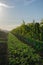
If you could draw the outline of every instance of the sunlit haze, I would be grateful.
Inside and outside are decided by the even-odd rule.
[[[10,30],[18,26],[22,23],[23,19],[26,23],[28,23],[33,21],[34,18],[34,20],[39,22],[43,17],[43,0],[0,0],[0,28],[6,30]]]

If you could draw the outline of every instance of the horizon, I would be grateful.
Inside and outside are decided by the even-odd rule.
[[[43,13],[42,15],[43,11],[43,0],[0,0],[0,29],[7,30],[12,30],[12,29],[17,27],[17,26],[21,25],[21,24],[23,21],[24,19],[25,23],[29,23],[33,21],[34,19],[36,22],[40,22],[41,19],[43,19]]]

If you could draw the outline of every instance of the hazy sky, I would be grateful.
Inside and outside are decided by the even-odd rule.
[[[33,19],[37,21],[41,20],[43,17],[43,0],[0,0],[0,28],[4,29],[9,30],[21,24],[23,19],[24,20],[25,20],[26,23],[31,22]]]

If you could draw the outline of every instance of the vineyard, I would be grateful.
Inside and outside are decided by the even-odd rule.
[[[9,65],[13,64],[14,65],[29,65],[27,64],[32,65],[30,64],[34,65],[38,65],[36,64],[40,65],[38,64],[42,65],[42,61],[43,62],[39,54],[35,53],[35,50],[26,44],[25,44],[22,42],[16,37],[12,34],[10,33],[8,37],[8,45],[9,57]]]
[[[33,24],[32,22],[30,26],[30,24],[26,25],[23,23],[22,25],[14,29],[7,33],[3,31],[0,31],[0,65],[43,65],[43,26],[40,27],[40,24],[38,23]],[[39,25],[39,26],[38,27],[38,25]]]

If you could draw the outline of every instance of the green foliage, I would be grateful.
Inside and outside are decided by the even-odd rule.
[[[28,37],[28,38],[25,39],[30,43],[31,47],[32,45],[33,47],[36,51],[37,52],[41,52],[39,53],[43,52],[43,42],[33,39],[32,39]]]
[[[43,24],[41,27],[41,39],[43,42]]]
[[[33,22],[34,23],[31,23],[27,24],[27,25],[23,23],[20,27],[17,28],[12,30],[11,32],[14,36],[15,34],[17,38],[21,41],[27,44],[28,44],[29,47],[29,45],[35,49],[35,53],[38,53],[42,58],[43,56],[43,24],[41,23],[35,23],[34,19]],[[37,65],[37,63],[35,64]],[[30,53],[30,52],[29,51],[29,53]],[[29,60],[29,62],[30,62],[30,61]]]
[[[43,49],[43,41],[42,43],[43,39],[43,26],[41,26],[41,28],[39,23],[34,23],[34,20],[33,23],[28,24],[30,25],[22,25],[14,30],[12,30],[12,33],[18,35],[19,38],[21,36],[25,38],[25,40],[27,40],[30,44],[32,46],[36,49],[37,52],[41,52]],[[18,32],[18,33],[17,34],[17,32]]]
[[[43,24],[43,19],[41,19],[41,23],[39,24]]]
[[[9,61],[9,65],[32,65],[30,64],[35,65],[37,65],[35,64],[39,65],[39,61],[41,64],[41,58],[37,53],[36,55],[35,50],[26,44],[23,43],[14,36],[13,34],[9,33],[8,40],[8,50],[9,54],[8,52]]]
[[[42,30],[43,26],[43,25],[38,23],[35,23],[34,19],[33,22],[34,23],[30,23],[26,25],[24,21],[23,20],[23,24],[19,27],[17,27],[17,28],[12,30],[13,35],[14,34],[18,34],[24,36],[28,35],[28,37],[29,37],[36,40],[43,41],[43,31],[42,33],[43,29]]]

